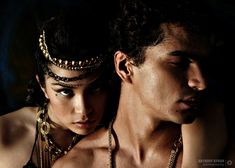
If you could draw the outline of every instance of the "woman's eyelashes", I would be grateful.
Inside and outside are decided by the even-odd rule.
[[[83,88],[73,88],[75,89],[67,88],[62,88],[58,89],[54,89],[54,91],[57,93],[54,95],[58,96],[62,96],[66,98],[70,98],[74,96],[76,94],[76,90],[79,90],[79,93],[81,93],[81,89]],[[84,88],[84,92],[88,95],[90,95],[102,93],[106,90],[107,86],[108,85],[103,84],[105,85],[98,84],[100,85],[93,85],[89,86],[86,88]]]
[[[106,84],[102,82],[102,83],[93,84],[91,85],[87,88],[87,92],[91,94],[101,93],[106,90],[107,86]]]
[[[73,90],[69,88],[63,88],[59,89],[55,89],[56,95],[57,97],[59,95],[65,97],[72,97],[74,94]]]
[[[60,83],[58,87],[58,84],[55,88],[51,88],[54,90],[56,96],[61,96],[67,98],[72,98],[74,95],[79,94],[84,94],[88,96],[91,95],[100,94],[105,92],[109,87],[109,85],[107,81],[95,81],[95,82],[85,85],[71,85],[71,86],[67,84],[66,83],[66,87],[65,84],[61,85]]]

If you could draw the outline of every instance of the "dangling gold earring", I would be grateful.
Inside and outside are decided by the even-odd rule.
[[[39,110],[36,115],[36,119],[39,124],[41,124],[43,120],[44,110],[45,109],[39,109]]]
[[[50,125],[47,121],[43,121],[41,125],[41,126],[40,130],[43,136],[46,136],[50,131]]]
[[[44,107],[39,108],[39,110],[36,116],[36,120],[37,120],[39,126],[38,129],[40,129],[41,134],[45,137],[49,132],[50,130],[50,124],[48,122],[48,116],[47,109],[48,99],[46,100],[43,106]]]

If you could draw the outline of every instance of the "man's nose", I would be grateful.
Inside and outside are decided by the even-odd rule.
[[[195,63],[191,65],[190,66],[188,74],[188,83],[189,87],[194,88],[192,89],[197,90],[199,91],[203,90],[207,88],[207,83],[205,78],[200,67],[197,63]]]

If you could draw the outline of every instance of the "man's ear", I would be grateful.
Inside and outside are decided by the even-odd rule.
[[[44,93],[44,95],[48,100],[49,98],[47,94],[45,87],[42,86],[39,80],[38,74],[37,76],[36,74],[36,79],[41,89]]]
[[[132,82],[131,77],[133,73],[133,63],[132,65],[128,58],[126,54],[120,51],[117,51],[114,55],[114,60],[115,68],[116,72],[122,80],[130,83]]]

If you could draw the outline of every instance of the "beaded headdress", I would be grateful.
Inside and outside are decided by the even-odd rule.
[[[98,56],[83,60],[77,61],[72,61],[64,60],[56,58],[53,58],[49,53],[48,48],[46,44],[45,32],[43,29],[43,31],[39,38],[39,46],[43,54],[47,60],[48,60],[55,65],[62,68],[69,70],[78,70],[93,69],[99,67],[102,62],[103,62],[103,58]]]

